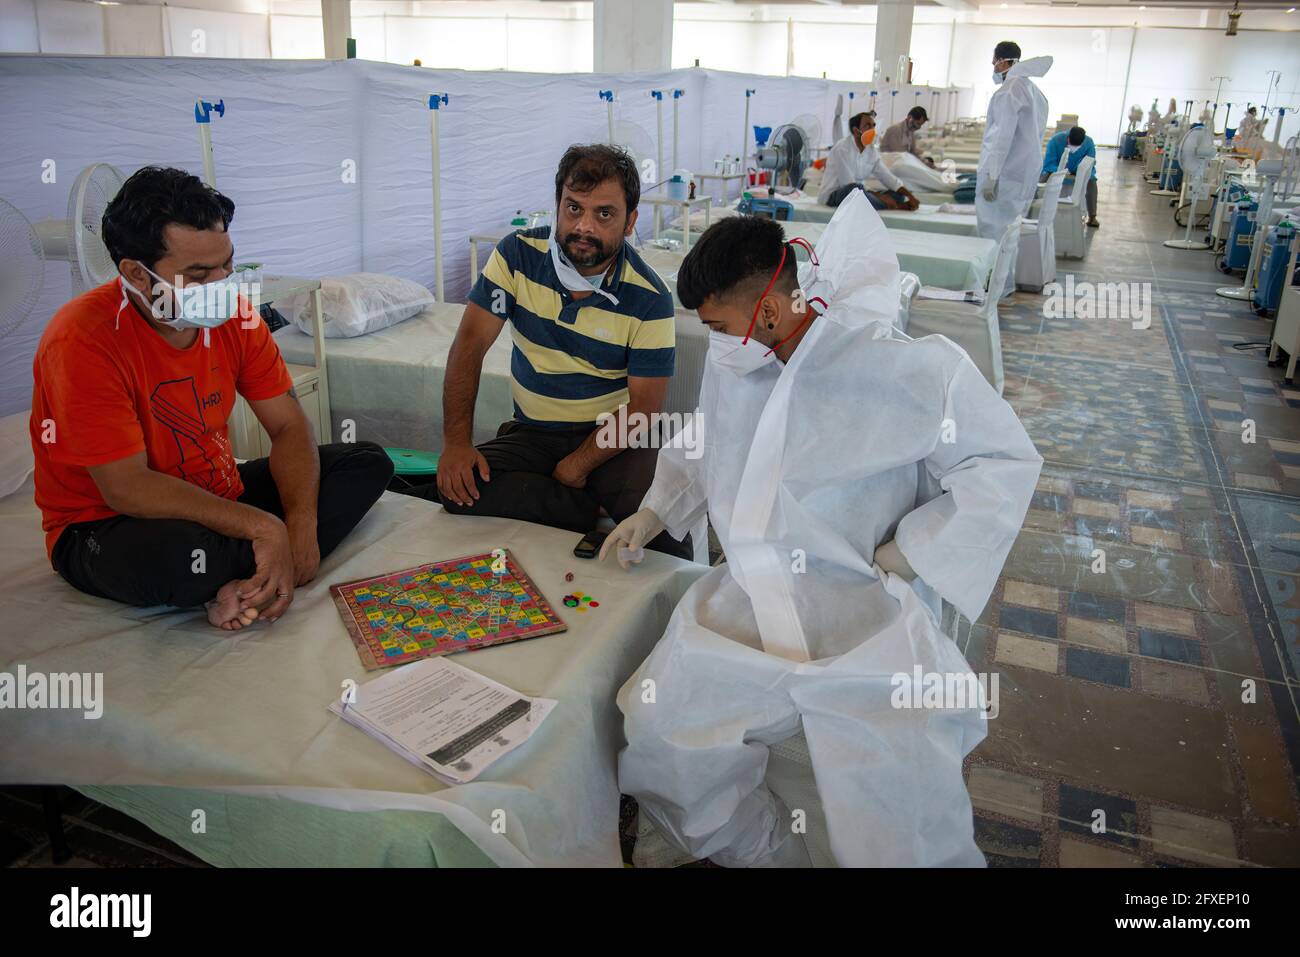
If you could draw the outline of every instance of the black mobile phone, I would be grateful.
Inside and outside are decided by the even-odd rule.
[[[600,549],[609,534],[605,532],[593,531],[584,536],[575,547],[573,554],[579,559],[594,559],[598,554]]]

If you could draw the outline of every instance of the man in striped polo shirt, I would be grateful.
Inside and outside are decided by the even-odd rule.
[[[556,174],[557,226],[537,228],[512,234],[498,244],[472,291],[448,358],[444,389],[444,445],[437,477],[438,498],[451,513],[510,517],[584,533],[594,530],[602,509],[617,522],[635,513],[654,476],[657,449],[606,447],[597,442],[599,416],[627,407],[628,414],[660,412],[674,368],[674,302],[665,284],[626,241],[636,226],[641,176],[633,158],[616,147],[600,144],[568,148]],[[496,438],[476,448],[471,444],[474,408],[484,355],[508,322],[513,340],[511,368],[514,418],[500,427]],[[686,558],[693,554],[689,539],[679,543],[665,532],[647,546]]]

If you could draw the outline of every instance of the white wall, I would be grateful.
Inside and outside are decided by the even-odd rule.
[[[40,0],[38,21],[40,49],[44,52],[74,54],[105,54],[103,8],[98,5],[66,0]]]
[[[195,0],[193,7],[144,2],[105,6],[79,0],[0,0],[0,52],[175,56],[239,58],[320,59],[324,54],[319,0]],[[418,57],[426,67],[551,72],[591,71],[593,63],[591,3],[517,2],[476,2],[424,3],[401,0],[353,0],[352,27],[360,58],[410,65]]]

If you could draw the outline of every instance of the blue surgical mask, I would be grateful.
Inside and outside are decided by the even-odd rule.
[[[992,75],[993,80],[995,84],[999,84],[1003,83],[1005,78],[1004,74],[994,71]]]
[[[171,291],[175,314],[170,317],[160,315],[156,304],[152,311],[156,320],[174,329],[211,329],[219,327],[233,317],[239,309],[239,281],[234,274],[224,279],[202,284],[193,283],[178,287],[168,282],[141,262],[142,268]],[[152,303],[149,296],[129,284],[124,277],[120,279],[124,288],[130,288]]]

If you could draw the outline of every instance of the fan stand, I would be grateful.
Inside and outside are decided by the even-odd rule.
[[[1183,239],[1173,239],[1164,241],[1163,245],[1170,248],[1204,251],[1209,249],[1211,244],[1208,238],[1204,241],[1198,240],[1192,240],[1191,236],[1195,219],[1196,203],[1205,197],[1201,197],[1205,167],[1203,162],[1198,168],[1188,191],[1190,198],[1185,235]],[[1193,131],[1189,130],[1188,135]]]

